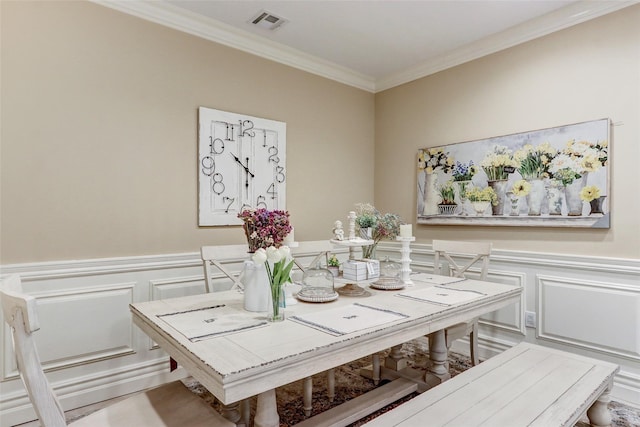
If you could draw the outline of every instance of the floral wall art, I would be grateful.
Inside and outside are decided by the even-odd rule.
[[[581,123],[431,148],[419,149],[417,163],[417,222],[424,224],[458,224],[481,225],[610,228],[609,193],[610,119],[601,119]]]

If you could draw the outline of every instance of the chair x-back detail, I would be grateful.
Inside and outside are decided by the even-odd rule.
[[[236,425],[223,417],[202,399],[190,391],[178,380],[164,385],[136,394],[82,418],[71,425],[80,427],[137,426],[143,427],[184,426],[210,426],[231,427]],[[14,275],[4,280],[0,286],[0,297],[4,319],[12,331],[14,348],[19,372],[36,413],[42,425],[46,427],[59,427],[66,426],[64,411],[42,368],[33,333],[39,329],[36,298],[22,293],[20,276]]]
[[[488,274],[489,260],[492,246],[490,242],[472,242],[437,240],[433,240],[432,246],[434,251],[434,274],[449,275],[453,277],[465,277],[479,263],[479,279],[485,281]],[[478,364],[478,319],[476,318],[467,322],[455,325],[445,330],[447,348],[449,348],[452,342],[469,334],[471,360],[473,365]],[[448,264],[449,270],[445,271],[445,263]]]
[[[211,266],[215,267],[233,281],[232,289],[237,288],[242,290],[244,288],[239,278],[240,274],[232,272],[225,266],[224,262],[231,260],[243,260],[248,259],[248,246],[246,245],[231,245],[205,246],[201,247],[201,256],[203,263],[205,279],[205,289],[207,293],[213,292],[213,272]]]

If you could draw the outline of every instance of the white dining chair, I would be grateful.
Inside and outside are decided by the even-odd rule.
[[[447,275],[454,277],[467,277],[470,270],[478,266],[478,278],[483,281],[487,279],[492,244],[488,242],[476,242],[433,240],[432,247],[434,251],[434,274]],[[445,329],[446,345],[448,349],[454,341],[469,335],[471,362],[473,366],[479,364],[478,353],[478,317],[469,321],[454,325]]]
[[[190,391],[179,381],[175,381],[134,395],[86,416],[72,423],[73,426],[82,427],[121,426],[152,427],[206,426],[233,427],[234,423],[226,419],[198,396]],[[4,280],[0,287],[0,297],[4,320],[12,330],[14,351],[16,356],[18,369],[34,409],[42,425],[46,427],[59,427],[67,425],[63,409],[42,368],[33,333],[39,329],[36,298],[22,293],[20,276],[14,275]]]
[[[203,263],[205,282],[205,291],[208,293],[213,292],[215,288],[213,281],[214,277],[212,268],[215,267],[233,281],[232,289],[244,289],[239,277],[241,272],[233,272],[229,270],[225,264],[234,261],[241,262],[249,258],[248,248],[248,244],[242,245],[201,246],[201,256]]]

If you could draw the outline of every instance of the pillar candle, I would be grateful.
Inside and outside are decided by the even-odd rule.
[[[412,237],[412,224],[401,224],[400,227],[400,237]]]

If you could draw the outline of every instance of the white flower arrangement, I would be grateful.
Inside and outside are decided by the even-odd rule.
[[[291,252],[289,246],[281,246],[277,249],[274,245],[266,248],[258,248],[252,257],[253,262],[257,265],[264,263],[268,277],[270,286],[272,301],[272,313],[279,313],[279,305],[280,295],[282,291],[282,287],[285,283],[290,281],[290,273],[293,266],[294,262],[291,256]]]
[[[506,146],[495,145],[491,151],[487,153],[481,163],[481,165],[487,176],[488,180],[502,180],[508,178],[509,170],[514,169],[518,166],[517,162],[513,159],[513,152]]]
[[[443,147],[434,147],[436,148],[431,148],[419,150],[418,159],[418,166],[419,170],[425,170],[425,174],[431,174],[437,170],[441,169],[445,173],[452,169],[455,162],[453,157],[449,157],[449,153],[444,151]]]
[[[579,173],[592,172],[596,171],[607,164],[608,160],[608,141],[599,142],[581,141],[570,140],[563,152],[577,161],[580,167],[575,171]]]
[[[513,158],[518,165],[518,171],[524,179],[539,179],[549,177],[548,169],[552,160],[557,154],[557,150],[551,146],[548,141],[535,147],[531,144],[527,144],[515,152]]]

